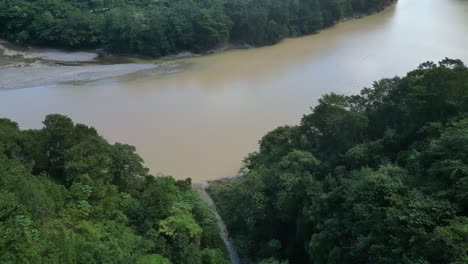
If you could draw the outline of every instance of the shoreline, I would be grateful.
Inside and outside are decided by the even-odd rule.
[[[66,51],[46,48],[25,48],[15,47],[15,45],[0,39],[0,90],[7,90],[51,86],[58,84],[76,85],[85,83],[126,76],[133,74],[140,74],[144,76],[160,76],[181,71],[187,67],[186,63],[169,60],[139,61],[135,59],[123,57],[109,58],[99,58],[98,54],[87,51],[70,52]]]
[[[149,57],[136,54],[112,53],[105,51],[100,47],[92,49],[75,49],[58,48],[46,46],[42,47],[37,47],[29,45],[24,46],[0,39],[0,57],[4,48],[17,54],[26,53],[31,53],[36,55],[27,55],[31,58],[41,59],[45,61],[60,63],[68,62],[69,63],[81,63],[79,62],[102,64],[112,64],[114,60],[115,64],[136,63],[143,63],[145,62],[152,63],[177,60],[211,55],[233,50],[253,49],[277,45],[285,40],[299,38],[317,34],[324,30],[330,29],[339,24],[350,21],[363,18],[377,14],[385,10],[398,2],[398,0],[389,0],[385,6],[367,13],[356,14],[352,16],[345,17],[321,29],[314,33],[302,35],[285,37],[274,43],[269,45],[254,46],[246,43],[228,43],[199,53],[195,53],[188,51],[183,51],[158,57]],[[62,54],[77,55],[81,53],[86,58],[77,60],[65,59],[59,59],[67,57]],[[40,56],[41,51],[45,52],[60,53],[55,56]]]
[[[156,58],[149,58],[136,55],[114,54],[103,56],[99,49],[91,50],[82,50],[72,51],[60,49],[33,47],[23,47],[0,39],[0,90],[28,88],[61,84],[81,84],[105,79],[122,77],[137,74],[157,77],[182,71],[187,68],[187,59],[219,54],[230,51],[260,48],[279,45],[284,41],[319,34],[323,31],[331,29],[338,24],[371,16],[380,13],[395,4],[398,0],[392,0],[384,7],[367,14],[359,14],[344,18],[329,26],[313,34],[284,38],[275,44],[262,46],[252,46],[244,44],[229,44],[200,53],[183,52]]]
[[[188,51],[182,51],[178,53],[152,58],[136,55],[138,54],[110,54],[110,56],[121,56],[137,60],[146,60],[150,61],[157,60],[174,60],[190,58],[206,56],[213,55],[229,51],[249,49],[253,49],[272,46],[277,45],[284,41],[288,39],[293,39],[315,35],[320,34],[321,31],[331,29],[339,24],[354,20],[361,19],[370,16],[378,14],[384,11],[388,8],[397,3],[399,0],[389,0],[389,2],[383,7],[368,13],[357,14],[349,17],[345,17],[337,21],[332,24],[321,29],[316,32],[308,34],[295,36],[290,36],[282,38],[278,42],[268,45],[255,46],[244,43],[227,43],[226,45],[215,48],[205,51],[201,53],[195,53]]]

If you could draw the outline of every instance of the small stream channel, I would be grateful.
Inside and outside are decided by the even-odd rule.
[[[199,192],[202,199],[209,207],[214,215],[216,219],[220,234],[220,238],[221,237],[228,251],[229,256],[232,264],[241,264],[242,262],[235,248],[232,244],[230,240],[228,231],[226,226],[217,211],[213,200],[206,190],[209,185],[207,182],[202,182],[200,183],[194,184],[194,189]]]

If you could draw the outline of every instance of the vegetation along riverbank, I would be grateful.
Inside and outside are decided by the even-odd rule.
[[[62,0],[46,1],[12,0],[0,0],[0,37],[16,43],[75,49],[99,48],[106,52],[141,55],[155,57],[178,53],[184,51],[201,52],[217,48],[228,43],[257,46],[273,44],[286,37],[310,34],[346,18],[372,13],[390,4],[394,0],[366,0],[362,1],[352,0],[333,1],[325,0],[302,0],[298,1],[260,0],[251,1],[231,0],[202,0],[150,1],[144,0],[94,1]]]
[[[239,176],[229,181],[211,182],[209,190],[242,258],[256,262],[270,258],[272,263],[468,263],[468,69],[461,61],[447,59],[437,64],[428,62],[404,76],[376,81],[371,88],[364,88],[359,95],[349,96],[334,94],[324,95],[312,112],[303,116],[300,125],[279,127],[261,138],[259,151],[248,156]]]
[[[44,121],[44,128],[37,130],[20,130],[15,122],[0,118],[0,263],[138,263],[142,264],[199,263],[229,264],[225,247],[220,237],[216,220],[208,207],[191,188],[191,179],[177,181],[171,177],[149,175],[134,147],[118,143],[110,144],[98,134],[94,128],[72,122],[69,118],[59,115],[48,115]]]

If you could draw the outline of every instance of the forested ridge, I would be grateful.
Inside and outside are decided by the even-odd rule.
[[[371,88],[364,88],[359,95],[349,96],[330,94],[323,96],[309,114],[304,115],[300,125],[279,127],[261,138],[259,151],[248,156],[238,177],[231,180],[211,183],[209,190],[237,248],[243,257],[256,263],[337,263],[468,263],[468,68],[459,60],[446,59],[437,64],[430,62],[424,63],[404,77],[396,77],[375,82]]]
[[[15,122],[0,118],[0,263],[120,263],[159,264],[179,263],[208,264],[229,264],[214,217],[207,207],[191,189],[191,180],[177,181],[171,177],[150,175],[132,146],[117,143],[111,145],[98,135],[94,128],[74,123],[67,117],[59,115],[48,115],[41,130],[20,130]]]
[[[102,48],[115,53],[138,54],[153,57],[185,51],[202,52],[227,43],[257,45],[273,44],[286,37],[303,35],[313,33],[344,18],[370,13],[383,8],[395,0],[91,0],[87,1],[77,0],[0,0],[0,37],[17,43],[68,48]]]

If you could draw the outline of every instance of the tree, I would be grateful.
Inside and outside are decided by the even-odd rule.
[[[51,115],[46,117],[43,129],[21,131],[15,122],[0,118],[0,262],[5,263],[195,263],[226,263],[225,247],[220,240],[214,217],[209,209],[191,189],[191,180],[178,181],[168,176],[151,177],[133,146],[118,144],[110,145],[91,127],[74,123],[67,116]]]
[[[312,112],[304,116],[299,126],[277,128],[261,138],[259,151],[248,156],[237,178],[210,184],[209,190],[242,256],[255,263],[270,262],[281,259],[294,263],[462,263],[467,262],[466,224],[468,188],[468,141],[466,97],[468,93],[468,68],[458,60],[446,59],[437,64],[428,62],[401,78],[384,79],[377,82],[370,88],[364,88],[359,95],[347,96],[334,94],[324,95]],[[326,4],[348,8],[343,1],[331,1]]]

